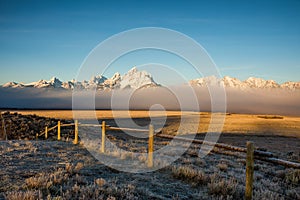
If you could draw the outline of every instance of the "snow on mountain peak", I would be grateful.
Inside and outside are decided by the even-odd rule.
[[[8,82],[4,84],[1,86],[6,88],[9,87],[15,88],[20,87],[22,87],[22,85],[18,83],[14,82]]]
[[[50,79],[50,82],[54,82],[58,80],[60,80],[54,76]]]
[[[286,89],[292,90],[299,89],[300,89],[300,82],[293,82],[290,81],[286,82],[280,85],[281,88]]]
[[[118,88],[119,86],[119,82],[121,81],[121,77],[120,72],[119,74],[118,72],[114,74],[113,77],[104,81],[104,85],[105,87],[114,88]]]
[[[212,76],[204,77],[193,80],[190,81],[191,86],[192,85],[203,86],[219,86],[220,84],[220,80],[216,77],[213,75]]]
[[[281,86],[278,84],[273,80],[265,80],[261,78],[249,77],[248,79],[243,82],[245,83],[251,88],[278,88]]]
[[[239,79],[226,76],[225,77],[221,79],[217,79],[216,77],[212,76],[208,77],[207,77],[191,80],[190,83],[191,85],[200,86],[205,86],[209,85],[214,86],[222,86],[229,88],[237,88],[243,90],[254,88],[268,89],[277,88],[289,89],[290,90],[300,89],[300,82],[287,82],[281,85],[277,83],[273,80],[265,80],[261,78],[250,77],[244,81],[239,80]]]
[[[52,77],[48,83],[50,83],[48,84],[54,87],[54,88],[58,88],[62,87],[62,83],[58,78],[54,77]]]
[[[135,89],[150,87],[155,87],[160,85],[153,80],[152,75],[145,71],[139,71],[135,66],[122,76],[119,72],[114,74],[111,78],[107,78],[102,75],[93,76],[89,81],[78,81],[74,79],[70,81],[62,82],[57,77],[52,77],[49,81],[45,80],[38,80],[40,81],[24,84],[25,83],[10,82],[6,83],[1,87],[8,88],[24,88],[28,87],[41,88],[49,88],[72,89],[76,88],[79,89],[92,89],[103,90],[120,89],[124,89],[128,88]],[[276,88],[280,88],[288,90],[300,90],[300,82],[286,82],[280,85],[273,80],[265,80],[261,78],[250,77],[243,81],[239,80],[239,79],[226,76],[222,78],[218,78],[215,76],[209,76],[188,81],[191,85],[199,87],[214,86],[230,88],[236,88],[242,90],[247,90],[252,88],[269,89]]]
[[[128,75],[137,73],[138,71],[136,67],[134,67],[127,72]]]
[[[104,82],[107,78],[101,75],[96,75],[98,76],[94,76],[89,80],[89,84],[93,84],[98,85]]]
[[[144,71],[138,71],[136,67],[134,67],[126,73],[121,79],[120,83],[120,89],[128,88],[137,89],[143,87],[153,86],[157,86],[158,84],[154,81],[152,77],[148,72]]]
[[[228,77],[230,76],[225,76],[222,80],[223,83],[225,87],[239,88],[244,89],[248,86],[243,82],[236,78]]]

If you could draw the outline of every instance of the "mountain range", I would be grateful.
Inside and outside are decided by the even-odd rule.
[[[68,90],[76,88],[81,89],[94,89],[101,90],[124,89],[130,88],[133,89],[153,87],[159,87],[161,84],[156,83],[150,73],[143,71],[139,71],[134,67],[123,75],[117,72],[110,79],[102,75],[93,76],[89,81],[78,81],[74,79],[70,81],[62,82],[58,78],[54,77],[49,80],[51,81],[43,80],[38,80],[40,81],[24,84],[26,83],[9,82],[2,85],[2,87],[7,88],[49,88],[66,89]],[[265,80],[260,78],[250,77],[243,81],[239,80],[239,79],[226,76],[222,78],[218,78],[214,76],[210,76],[191,80],[190,79],[189,84],[194,87],[206,87],[207,85],[218,86],[225,86],[225,88],[236,88],[241,90],[245,90],[253,88],[268,89],[276,88],[280,88],[288,90],[300,90],[300,82],[291,82],[291,81],[280,84],[277,83],[273,80]]]
[[[120,89],[124,89],[129,88],[134,89],[151,87],[155,87],[160,86],[153,79],[149,73],[145,71],[139,71],[134,67],[122,76],[118,72],[114,74],[111,78],[107,78],[102,75],[93,76],[89,81],[84,80],[82,81],[77,81],[74,79],[70,81],[63,82],[55,77],[51,78],[50,81],[44,80],[38,80],[40,81],[24,84],[26,83],[9,82],[2,85],[2,87],[7,88],[45,88],[68,89],[92,89],[103,90]]]
[[[300,89],[300,82],[295,82],[289,81],[282,84],[279,84],[273,80],[265,80],[261,78],[250,77],[246,80],[242,81],[236,78],[234,78],[227,76],[224,77],[219,79],[214,76],[208,76],[210,77],[205,77],[189,81],[190,85],[202,87],[207,85],[218,86],[225,86],[225,88],[236,88],[241,90],[245,90],[253,88],[262,89],[274,89],[279,88],[289,90],[296,90]]]

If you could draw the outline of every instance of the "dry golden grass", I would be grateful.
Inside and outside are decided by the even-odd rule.
[[[159,117],[168,117],[179,118],[174,123],[168,124],[167,132],[175,132],[178,128],[178,123],[182,115],[189,116],[191,117],[188,123],[192,123],[200,118],[200,122],[198,130],[198,133],[206,133],[212,117],[211,113],[203,112],[191,112],[169,111],[156,111],[130,110],[132,111],[122,110],[115,111],[109,110],[96,110],[98,111],[82,110],[73,112],[72,110],[29,110],[27,111],[17,111],[17,112],[25,115],[30,114],[35,114],[40,116],[64,119],[73,119],[74,114],[76,118],[91,119],[98,119],[129,118],[138,118]],[[300,117],[294,116],[285,116],[263,115],[241,114],[226,114],[222,132],[224,133],[251,134],[278,135],[300,137]]]
[[[172,173],[175,178],[180,178],[178,179],[186,180],[193,183],[193,185],[199,185],[207,183],[208,177],[202,170],[191,168],[193,167],[187,166],[174,166],[172,169]]]
[[[115,111],[109,110],[99,110],[95,111],[91,110],[80,110],[76,111],[68,110],[28,110],[24,111],[15,111],[21,114],[26,115],[35,114],[40,116],[57,118],[66,119],[73,119],[74,115],[79,116],[84,119],[94,119],[96,114],[97,119],[111,119],[116,117],[121,118],[126,118],[129,116],[132,118],[140,118],[149,117],[150,115],[149,111],[137,110],[133,110],[129,111],[125,110],[119,110]],[[151,116],[155,117],[164,116],[180,116],[184,113],[179,111],[151,111]],[[185,113],[193,113],[191,112],[183,112]]]
[[[223,133],[240,133],[238,132],[246,133],[263,134],[272,135],[276,135],[295,136],[300,137],[300,117],[290,116],[281,116],[277,118],[272,116],[268,117],[266,114],[262,119],[261,115],[237,114],[226,115],[226,120],[223,129]]]

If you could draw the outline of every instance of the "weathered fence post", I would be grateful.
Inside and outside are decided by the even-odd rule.
[[[45,130],[45,139],[49,138],[48,137],[48,127],[46,125]]]
[[[57,132],[58,136],[57,134],[57,140],[60,141],[61,139],[61,126],[59,125],[61,125],[60,121],[58,121],[58,124],[57,127],[58,125],[57,129],[58,127]]]
[[[150,124],[149,127],[149,135],[148,150],[148,166],[149,168],[153,167],[153,150],[154,134],[154,128],[152,124]]]
[[[101,153],[105,153],[105,145],[106,131],[106,125],[105,121],[102,121],[102,130],[101,145]]]
[[[7,135],[5,121],[3,117],[2,118],[2,127],[3,139],[7,140]]]
[[[8,139],[7,136],[8,135],[12,135],[12,122],[10,119],[8,122],[8,130],[6,136],[6,141]]]
[[[2,114],[0,111],[0,120],[1,124],[0,129],[0,138],[4,138],[4,133],[2,121]]]
[[[75,137],[73,142],[74,144],[78,144],[78,120],[75,120]]]
[[[253,142],[248,141],[246,144],[247,145],[247,149],[246,166],[246,181],[245,196],[245,200],[252,200],[253,190],[253,184],[254,166],[254,147]]]

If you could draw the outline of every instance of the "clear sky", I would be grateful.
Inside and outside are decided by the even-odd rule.
[[[76,1],[50,0],[30,1],[0,0],[0,84],[10,81],[29,82],[44,79],[49,80],[52,76],[56,76],[63,80],[69,80],[74,78],[83,60],[94,47],[106,38],[125,30],[142,27],[162,27],[172,29],[183,33],[193,38],[205,48],[219,68],[222,76],[228,75],[242,80],[252,76],[275,80],[280,83],[287,81],[300,81],[300,1],[167,1]],[[123,65],[119,71],[123,73],[133,66]],[[194,74],[190,74],[191,79],[196,78]]]

